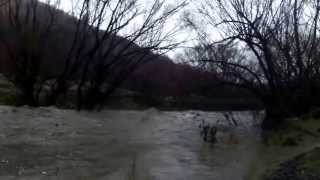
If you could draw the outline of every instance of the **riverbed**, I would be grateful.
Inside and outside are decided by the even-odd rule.
[[[161,111],[153,108],[142,111],[112,110],[105,110],[98,112],[79,112],[71,110],[61,110],[53,107],[39,108],[0,106],[0,179],[56,179],[77,180],[81,179],[122,180],[194,180],[239,180],[252,178],[262,157],[267,157],[263,152],[267,152],[261,141],[259,125],[263,117],[263,112],[240,111],[236,112],[175,111]],[[204,142],[200,134],[199,125],[203,122],[218,127],[217,140],[215,144]],[[289,154],[282,147],[279,153]],[[299,151],[291,150],[292,154]]]

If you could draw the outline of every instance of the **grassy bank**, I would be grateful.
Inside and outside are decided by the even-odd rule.
[[[320,147],[318,147],[312,150],[301,154],[277,166],[277,168],[266,173],[265,175],[264,180],[284,180],[288,179],[293,180],[319,180],[320,178]]]
[[[289,119],[280,127],[264,134],[264,144],[261,145],[258,156],[260,162],[254,162],[251,174],[249,179],[260,180],[299,180],[320,179],[320,150],[319,146],[320,138],[320,124],[319,111],[314,111],[299,118]]]

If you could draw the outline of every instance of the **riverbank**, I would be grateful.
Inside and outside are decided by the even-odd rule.
[[[145,110],[154,107],[161,110],[168,111],[198,110],[209,111],[228,111],[263,110],[263,105],[258,100],[252,97],[208,97],[196,95],[192,95],[180,97],[168,96],[147,96],[137,92],[119,88],[107,99],[104,105],[104,108],[115,110]],[[16,88],[0,74],[0,105],[7,105],[18,106],[23,105],[17,96],[18,93]],[[57,100],[57,107],[64,109],[76,109],[76,89],[75,87],[67,93],[67,95]],[[39,100],[40,106],[46,106],[45,95],[42,95]],[[47,91],[49,90],[45,88],[42,90]],[[44,94],[49,93],[45,91]]]
[[[320,147],[316,147],[316,148],[308,152],[303,153],[286,162],[280,164],[278,168],[278,169],[272,171],[267,174],[265,180],[319,180],[320,178]]]
[[[316,180],[320,179],[320,157],[319,145],[320,139],[320,126],[319,111],[315,111],[302,117],[286,120],[282,127],[271,131],[264,135],[264,145],[262,145],[263,150],[260,152],[261,163],[255,163],[259,168],[254,169],[251,178],[257,180]]]

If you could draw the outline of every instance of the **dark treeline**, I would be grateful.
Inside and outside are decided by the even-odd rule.
[[[259,101],[251,92],[246,89],[237,87],[229,86],[221,82],[215,73],[204,71],[198,67],[185,63],[175,63],[167,57],[162,57],[158,59],[145,64],[139,67],[124,83],[121,87],[138,93],[133,94],[137,99],[138,104],[146,106],[154,106],[163,109],[189,109],[212,110],[229,110],[262,109],[263,107]]]
[[[201,68],[194,66],[182,61],[174,62],[167,57],[163,56],[156,60],[145,64],[136,69],[134,73],[127,80],[123,85],[124,88],[133,90],[141,93],[146,96],[158,96],[167,97],[169,96],[176,97],[201,96],[211,98],[228,98],[233,99],[249,97],[253,98],[254,96],[249,91],[224,85],[220,80],[216,73],[204,71]]]
[[[206,73],[199,70],[189,65],[185,64],[179,64],[175,63],[168,58],[164,57],[163,58],[148,63],[142,66],[136,70],[126,83],[126,86],[130,89],[137,91],[149,96],[187,96],[192,94],[205,95],[205,89],[211,85],[207,82],[214,82],[215,78],[214,74]]]

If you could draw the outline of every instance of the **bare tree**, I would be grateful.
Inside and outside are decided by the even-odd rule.
[[[75,30],[73,43],[71,47],[65,62],[64,70],[57,82],[58,89],[65,89],[67,78],[78,73],[80,77],[77,82],[77,89],[78,109],[84,108],[93,108],[95,105],[103,103],[110,94],[140,65],[145,62],[149,61],[166,52],[179,45],[171,40],[177,31],[177,27],[170,30],[164,30],[169,19],[179,11],[186,4],[183,3],[169,7],[165,7],[165,0],[157,0],[152,3],[150,7],[143,7],[134,0],[111,0],[107,1],[97,0],[86,0],[84,1],[77,1],[81,11],[75,13],[78,20]]]
[[[200,15],[207,21],[211,29],[217,29],[219,26],[218,32],[222,35],[222,39],[213,43],[238,43],[244,48],[248,49],[245,55],[251,58],[244,63],[237,60],[225,63],[225,60],[210,59],[200,59],[200,61],[209,61],[217,66],[224,64],[229,66],[233,76],[237,77],[235,81],[228,82],[236,86],[242,86],[252,90],[262,101],[266,106],[268,118],[264,121],[263,126],[267,128],[272,127],[279,123],[280,119],[305,112],[316,104],[315,96],[319,97],[317,84],[319,79],[319,39],[318,34],[319,28],[318,24],[319,18],[319,0],[308,1],[300,0],[287,1],[283,0],[279,1],[273,0],[223,0],[207,1],[203,3],[199,10]],[[211,45],[211,43],[203,42],[207,45]],[[194,22],[193,27],[197,27]]]
[[[157,0],[150,4],[144,4],[136,0],[70,0],[74,6],[69,15],[57,9],[60,4],[59,0],[50,0],[46,3],[41,3],[36,0],[4,0],[7,2],[2,11],[2,18],[12,31],[19,34],[9,38],[3,32],[1,41],[8,55],[7,62],[13,70],[10,74],[10,78],[22,93],[22,97],[29,98],[23,102],[32,105],[39,105],[38,97],[44,86],[43,84],[49,82],[50,88],[47,97],[47,105],[57,105],[59,98],[63,97],[72,89],[76,88],[77,105],[78,109],[85,108],[91,108],[104,103],[109,95],[140,65],[148,61],[152,60],[176,47],[179,43],[175,41],[173,37],[178,31],[177,27],[168,27],[169,19],[185,6],[185,2],[168,6],[165,0]],[[58,66],[58,68],[51,67]]]
[[[53,34],[52,29],[54,25],[55,17],[53,12],[54,8],[49,5],[55,5],[54,0],[48,1],[48,5],[44,5],[35,0],[23,0],[19,1],[15,0],[4,0],[1,9],[1,29],[2,31],[0,37],[2,50],[6,57],[3,61],[2,65],[5,66],[5,73],[10,81],[17,87],[21,103],[25,103],[33,106],[37,106],[40,93],[44,82],[48,79],[48,74],[42,70],[44,70],[44,55],[43,53],[48,46],[47,38]]]

